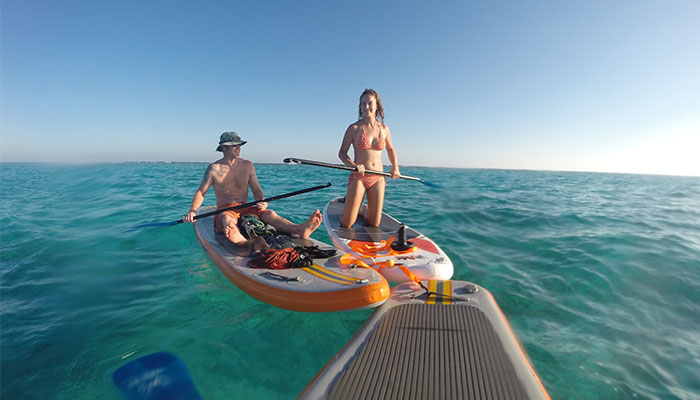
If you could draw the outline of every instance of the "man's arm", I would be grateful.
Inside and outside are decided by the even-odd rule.
[[[195,193],[189,210],[183,218],[184,222],[190,223],[194,222],[194,216],[196,215],[196,211],[202,204],[204,200],[204,196],[213,183],[212,165],[210,165],[205,172],[204,176],[197,191]]]
[[[253,165],[251,161],[249,172],[249,177],[248,182],[255,201],[258,201],[264,199],[264,194],[257,177],[254,165]]]

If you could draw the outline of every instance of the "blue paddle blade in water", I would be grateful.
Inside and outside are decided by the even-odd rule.
[[[421,182],[426,185],[430,187],[436,188],[440,188],[440,185],[430,182],[424,179],[421,179]]]
[[[184,362],[173,353],[165,352],[157,352],[134,360],[122,366],[114,372],[113,379],[115,384],[128,400],[161,400],[172,399],[176,400],[195,399],[203,399],[196,389],[191,376]]]

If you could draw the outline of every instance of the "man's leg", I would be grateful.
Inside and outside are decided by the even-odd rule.
[[[245,238],[241,233],[237,225],[237,219],[229,215],[225,214],[222,219],[222,224],[224,228],[224,234],[231,242],[241,247],[248,247],[251,253],[267,249],[269,246],[264,238],[260,237],[250,240]]]
[[[322,215],[317,208],[306,221],[300,224],[295,224],[288,220],[278,215],[275,211],[268,209],[259,217],[262,221],[273,226],[277,230],[281,232],[295,234],[299,235],[302,238],[308,238],[320,225],[322,221]]]

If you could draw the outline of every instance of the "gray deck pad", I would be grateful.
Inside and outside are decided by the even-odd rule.
[[[387,314],[364,346],[333,385],[328,397],[334,399],[528,399],[527,394],[486,315],[476,307],[465,305],[441,306],[422,304],[406,304],[393,307]]]
[[[345,228],[340,226],[340,217],[343,211],[344,203],[336,201],[331,201],[328,206],[327,222],[340,238],[351,240],[355,240],[369,242],[380,242],[389,238],[397,233],[401,223],[397,220],[391,217],[383,213],[379,228],[367,225],[362,217],[358,217],[352,228]],[[419,233],[407,226],[405,231],[407,240],[418,237]]]

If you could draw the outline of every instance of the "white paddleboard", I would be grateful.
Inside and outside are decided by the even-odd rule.
[[[379,227],[368,226],[365,222],[363,217],[359,216],[352,228],[341,227],[340,220],[344,205],[344,198],[340,197],[330,201],[323,210],[323,221],[330,239],[335,247],[345,252],[350,253],[376,269],[391,283],[398,283],[411,281],[410,277],[399,268],[397,264],[407,267],[419,280],[448,280],[452,277],[454,270],[451,260],[437,244],[421,233],[407,226],[405,228],[405,238],[410,248],[404,249],[400,246],[392,246],[398,239],[397,234],[402,224],[397,220],[383,212]]]

